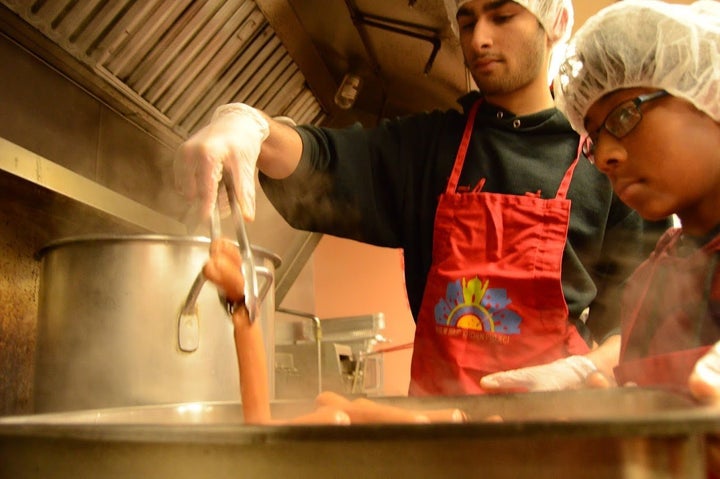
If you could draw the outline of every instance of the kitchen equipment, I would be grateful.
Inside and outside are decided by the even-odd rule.
[[[470,422],[463,424],[364,425],[340,426],[243,426],[241,405],[234,402],[212,402],[97,410],[0,418],[0,476],[18,479],[40,477],[51,479],[90,477],[196,478],[289,477],[304,479],[334,477],[371,479],[393,477],[433,478],[594,479],[706,478],[705,456],[706,434],[720,432],[720,411],[670,391],[629,388],[499,395],[432,398],[377,398],[378,402],[419,409],[459,407],[468,413]],[[312,410],[312,401],[298,402],[277,402],[272,405],[274,418],[289,417]],[[505,422],[482,422],[493,413],[501,415]]]
[[[215,288],[205,288],[198,293],[196,322],[190,326],[180,324],[178,316],[190,286],[208,257],[209,238],[138,235],[134,236],[90,236],[66,238],[47,245],[37,254],[41,260],[36,363],[34,389],[35,411],[41,412],[199,401],[235,400],[239,399],[239,382],[231,322],[220,302]],[[269,291],[261,307],[261,317],[268,364],[274,364],[274,295]],[[280,264],[279,257],[261,248],[253,247],[255,263],[272,273]],[[274,390],[274,377],[270,370],[269,383],[271,398]]]
[[[321,319],[292,310],[278,309],[277,312],[306,318],[302,322],[285,318],[281,315],[277,315],[276,326],[275,368],[276,386],[276,399],[296,399],[313,398],[320,389],[344,394],[383,395],[383,355],[370,354],[378,343],[387,342],[382,333],[385,327],[385,318],[383,313]],[[314,319],[313,323],[306,319]]]
[[[225,186],[228,200],[230,206],[233,223],[235,227],[238,245],[241,257],[241,269],[244,279],[244,303],[248,311],[249,322],[253,323],[259,314],[259,301],[261,301],[258,285],[258,280],[255,266],[254,257],[248,237],[243,216],[239,208],[237,195],[234,186],[232,178],[228,171],[224,169],[221,184]],[[214,239],[220,236],[219,197],[212,218],[213,220],[212,231]],[[220,195],[221,188],[218,188],[218,195]],[[228,309],[231,315],[232,310]],[[230,304],[228,308],[233,307]]]
[[[313,333],[313,337],[315,344],[315,357],[317,386],[316,393],[319,394],[325,390],[325,386],[323,383],[323,370],[322,325],[321,319],[316,315],[309,313],[286,308],[276,308],[276,312],[301,318],[310,321]],[[275,350],[276,358],[275,363],[276,385],[276,394],[278,391],[278,376],[282,377],[283,384],[287,382],[287,377],[297,378],[299,375],[299,371],[295,366],[295,358],[293,354],[289,352],[278,352],[277,337]],[[304,331],[301,324],[295,324],[295,326],[300,326],[300,329]],[[308,393],[307,397],[311,397]]]

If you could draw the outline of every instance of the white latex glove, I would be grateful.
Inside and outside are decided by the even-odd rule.
[[[595,364],[585,356],[576,355],[554,361],[547,364],[494,373],[481,378],[480,385],[485,389],[499,392],[508,391],[548,391],[555,390],[576,389],[584,386],[587,377],[592,373],[597,371]]]
[[[259,111],[245,104],[235,103],[221,106],[216,109],[209,125],[203,128],[181,145],[175,158],[174,165],[176,188],[190,201],[199,202],[199,220],[206,220],[211,214],[217,198],[218,184],[222,177],[223,168],[229,171],[232,176],[241,212],[246,220],[253,220],[255,216],[255,184],[254,177],[256,164],[262,144],[269,134],[269,124]]]
[[[703,400],[716,400],[720,399],[720,342],[718,342],[697,362],[692,372],[688,381],[688,385],[691,392],[696,398]]]

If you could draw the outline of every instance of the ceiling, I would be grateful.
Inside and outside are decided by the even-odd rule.
[[[207,122],[216,105],[234,101],[250,103],[275,115],[289,115],[299,122],[338,125],[358,120],[369,126],[381,118],[430,109],[456,107],[456,99],[470,88],[471,82],[465,70],[454,24],[455,0],[0,0],[0,28],[8,35],[144,127],[169,142],[177,143]],[[349,110],[339,108],[333,100],[345,74],[355,74],[361,82],[355,103]],[[592,13],[613,2],[609,0],[574,0],[576,29]]]
[[[435,108],[455,106],[457,98],[469,88],[459,45],[453,24],[455,0],[296,0],[258,0],[258,4],[299,65],[323,105],[332,115],[333,119],[346,116],[334,109],[332,99],[345,74],[351,73],[360,77],[362,81],[353,113],[362,116],[367,124],[379,118]]]
[[[369,126],[381,118],[437,108],[454,108],[458,97],[470,89],[472,83],[464,67],[454,24],[455,0],[0,0],[0,33],[9,36],[166,143],[177,144],[208,121],[215,107],[227,102],[245,102],[276,115],[288,115],[298,122],[337,126],[359,121]],[[339,108],[334,99],[345,74],[355,75],[360,82],[356,100],[350,109]],[[574,0],[576,29],[592,13],[613,2],[609,0]]]

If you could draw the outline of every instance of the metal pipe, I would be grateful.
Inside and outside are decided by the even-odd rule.
[[[322,330],[320,318],[310,313],[284,308],[276,308],[276,312],[283,313],[309,319],[313,322],[316,346],[318,381],[318,394],[322,392]]]

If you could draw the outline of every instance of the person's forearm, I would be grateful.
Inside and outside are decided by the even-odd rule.
[[[613,369],[618,363],[619,359],[621,340],[621,336],[618,334],[609,337],[599,346],[587,354],[585,356],[593,362],[600,372],[611,378],[614,376]]]
[[[293,127],[281,123],[272,119],[263,113],[269,124],[269,135],[262,145],[257,164],[258,169],[264,174],[271,178],[278,179],[286,178],[294,172],[301,158],[303,146],[301,137]]]

